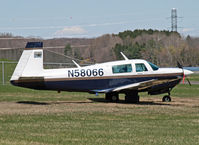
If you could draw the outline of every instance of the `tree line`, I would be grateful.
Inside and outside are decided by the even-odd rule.
[[[122,52],[132,59],[145,59],[151,62],[160,66],[176,66],[176,62],[178,61],[184,65],[185,66],[199,66],[199,38],[193,38],[189,36],[185,37],[182,37],[178,32],[174,32],[163,30],[163,31],[148,29],[150,30],[138,30],[132,31],[128,30],[123,32],[121,32],[117,35],[122,39],[122,43],[118,43],[112,48],[116,59],[122,59],[120,52]]]
[[[108,34],[95,38],[91,38],[87,39],[83,38],[65,38],[49,39],[45,40],[41,39],[29,38],[29,39],[18,36],[14,36],[9,33],[0,33],[1,38],[21,38],[19,39],[0,39],[0,48],[17,48],[24,48],[28,41],[43,41],[45,47],[51,47],[55,46],[55,48],[49,50],[59,53],[67,55],[77,59],[89,61],[94,63],[97,62],[97,63],[116,60],[123,59],[120,53],[121,51],[131,59],[144,59],[150,61],[155,64],[163,67],[176,66],[176,62],[178,61],[185,66],[199,66],[199,38],[188,36],[183,36],[178,33],[165,30],[154,30],[150,29],[148,30],[135,30],[133,31],[129,30],[115,34]],[[65,46],[65,48],[56,48],[56,46]],[[53,62],[54,58],[52,57],[50,61]],[[62,59],[64,62],[69,60]],[[0,54],[2,50],[0,49]],[[11,58],[9,57],[4,59]]]

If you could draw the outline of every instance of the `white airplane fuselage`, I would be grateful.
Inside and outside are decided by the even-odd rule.
[[[182,79],[184,75],[188,75],[192,73],[191,71],[179,68],[160,68],[144,60],[138,59],[128,60],[128,59],[117,61],[103,63],[82,67],[81,68],[78,64],[76,68],[47,69],[43,69],[43,50],[40,48],[26,48],[23,53],[11,78],[10,82],[14,85],[29,88],[41,90],[71,91],[85,92],[94,93],[109,93],[113,92],[122,93],[128,93],[132,91],[140,92],[141,91],[146,91],[151,95],[155,94],[159,94],[167,92],[178,84]]]

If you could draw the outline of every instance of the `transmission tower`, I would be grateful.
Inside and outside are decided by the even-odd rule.
[[[171,10],[171,31],[176,32],[177,32],[177,17],[178,19],[177,14],[177,10],[178,9],[174,8]]]

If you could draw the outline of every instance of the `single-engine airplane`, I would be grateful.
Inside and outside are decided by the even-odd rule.
[[[28,42],[23,52],[12,76],[10,81],[12,85],[28,88],[42,90],[55,90],[59,92],[62,91],[87,92],[90,93],[105,93],[105,99],[115,102],[119,100],[119,94],[125,94],[125,101],[135,103],[139,102],[139,92],[148,92],[149,95],[153,95],[165,93],[169,93],[161,99],[163,101],[171,101],[170,93],[173,88],[186,76],[192,74],[193,72],[185,69],[178,63],[179,68],[160,68],[153,64],[145,60],[139,59],[135,59],[129,60],[122,52],[121,54],[125,60],[108,62],[86,66],[82,67],[73,61],[77,68],[43,69],[43,42]]]

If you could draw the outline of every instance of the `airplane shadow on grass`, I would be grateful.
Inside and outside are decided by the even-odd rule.
[[[117,102],[115,103],[122,104],[130,104],[145,105],[170,105],[172,104],[165,103],[161,103],[150,101],[141,101],[138,103],[128,103],[124,101],[126,100],[120,100]],[[109,103],[113,103],[113,102],[106,100],[103,98],[87,98],[90,100],[94,102]]]
[[[15,102],[19,104],[24,104],[37,105],[49,105],[49,103],[44,102],[30,101],[17,101],[19,102]]]
[[[55,102],[57,101],[53,102],[46,102],[30,101],[19,101],[15,103],[22,104],[37,105],[45,105],[60,104],[87,104],[96,102],[103,103],[113,103],[113,102],[106,100],[103,98],[89,98],[87,99],[91,101],[92,102],[84,101],[63,101]],[[165,103],[161,103],[150,101],[142,101],[138,103],[128,103],[124,101],[126,100],[120,100],[117,102],[115,103],[122,104],[130,104],[145,105],[170,105],[172,104]]]
[[[19,101],[15,103],[22,104],[37,105],[45,105],[60,104],[83,104],[92,103],[94,102],[82,101],[66,101],[52,102],[45,102],[31,101]]]

